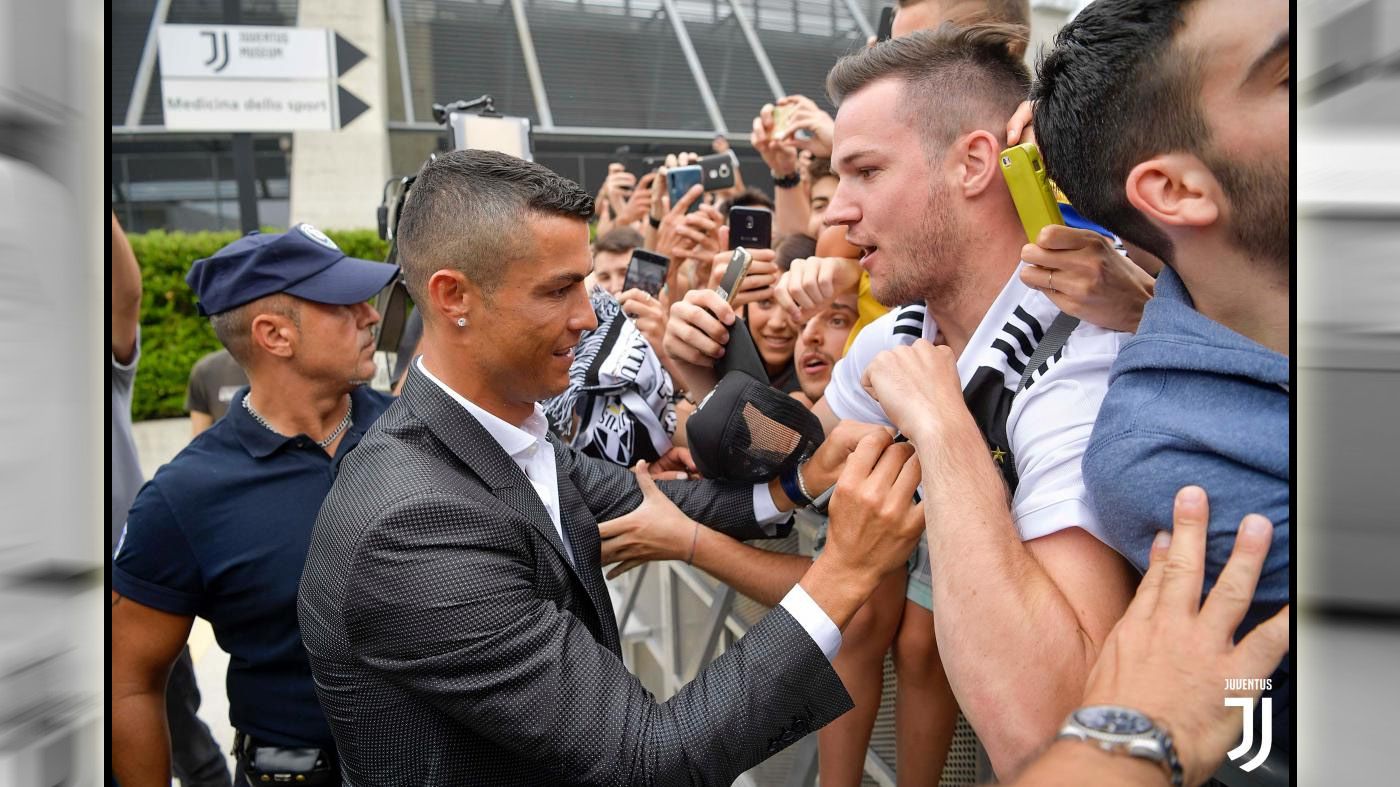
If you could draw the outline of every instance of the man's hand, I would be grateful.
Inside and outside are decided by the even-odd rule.
[[[1020,277],[1026,285],[1043,292],[1062,310],[1089,323],[1114,330],[1136,332],[1147,301],[1152,297],[1155,280],[1139,266],[1115,250],[1108,238],[1094,231],[1052,224],[1042,229],[1035,244],[1028,244],[1022,248],[1022,259],[1031,264],[1021,268]]]
[[[736,312],[712,289],[696,289],[687,292],[684,298],[672,304],[663,347],[683,376],[686,388],[697,400],[709,392],[717,382],[714,366],[717,359],[723,356],[729,337],[728,326],[733,324]]]
[[[648,216],[651,209],[654,184],[659,173],[649,172],[641,177],[634,189],[628,197],[618,216],[618,222],[624,224],[632,224],[641,221]]]
[[[1031,102],[1023,100],[1007,123],[1007,143],[1008,147],[1023,143],[1036,143],[1032,123],[1033,110]]]
[[[654,350],[661,353],[666,331],[667,316],[662,304],[654,297],[639,289],[633,288],[620,294],[617,299],[623,313],[635,322],[637,326]]]
[[[682,254],[682,248],[688,248],[691,243],[679,234],[678,229],[683,222],[690,205],[700,198],[703,192],[702,187],[698,184],[691,187],[676,205],[670,205],[669,195],[663,194],[662,201],[665,211],[654,242],[654,251],[675,261]]]
[[[750,142],[772,172],[778,175],[789,175],[798,172],[798,152],[796,147],[789,142],[775,139],[772,114],[774,108],[773,104],[764,104],[758,117],[753,120]]]
[[[674,446],[648,467],[648,471],[653,478],[684,480],[693,475],[698,475],[698,471],[694,464],[690,451],[686,447]]]
[[[787,108],[790,112],[787,127],[779,137],[778,142],[789,142],[797,148],[808,151],[818,158],[830,158],[832,154],[834,134],[834,119],[806,96],[798,95],[790,95],[779,100],[777,106]],[[804,138],[796,135],[797,130],[805,130],[809,134]]]
[[[913,503],[912,496],[922,477],[919,462],[910,443],[895,443],[883,429],[866,435],[847,458],[830,505],[826,548],[800,582],[803,588],[837,626],[843,630],[883,577],[906,561],[924,527],[923,505]]]
[[[724,225],[724,218],[714,206],[706,204],[694,212],[682,215],[675,226],[675,233],[681,239],[689,242],[689,251],[684,255],[708,262],[710,257],[720,249],[719,229]]]
[[[929,453],[939,441],[935,433],[953,426],[975,426],[964,402],[954,354],[948,346],[934,345],[921,337],[911,345],[892,348],[879,353],[865,369],[861,381],[863,388],[879,403],[892,424],[922,448],[927,447],[923,459],[932,467],[935,458]]]
[[[697,535],[699,523],[685,515],[672,501],[659,491],[647,470],[647,463],[639,462],[633,469],[644,500],[639,506],[623,516],[599,524],[599,533],[601,540],[601,565],[621,563],[607,574],[607,579],[612,579],[645,562],[657,560],[686,560]]]
[[[787,272],[783,273],[774,288],[776,300],[795,324],[800,325],[831,304],[840,293],[858,291],[861,268],[857,261],[835,257],[809,257],[793,260]]]
[[[892,438],[890,430],[882,426],[854,421],[843,420],[830,432],[812,457],[801,468],[802,479],[806,488],[814,495],[819,495],[836,484],[849,457],[863,439],[878,432]]]
[[[1151,551],[1149,568],[1124,616],[1112,630],[1087,681],[1083,705],[1112,704],[1133,708],[1146,714],[1173,736],[1188,784],[1200,784],[1212,774],[1241,733],[1241,713],[1223,704],[1225,697],[1259,697],[1260,691],[1226,691],[1226,678],[1267,678],[1289,648],[1289,610],[1287,606],[1235,644],[1232,637],[1246,614],[1271,543],[1272,524],[1256,513],[1243,518],[1232,553],[1205,603],[1201,603],[1209,507],[1205,492],[1200,487],[1186,487],[1176,495],[1172,534],[1160,533]]]
[[[603,193],[609,205],[612,214],[619,222],[623,215],[625,206],[637,182],[636,176],[626,171],[624,164],[614,162],[609,165],[609,173],[604,182]]]

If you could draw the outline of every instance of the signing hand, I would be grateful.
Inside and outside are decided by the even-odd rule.
[[[1062,310],[1089,323],[1114,330],[1136,332],[1146,303],[1152,297],[1155,280],[1143,269],[1115,250],[1108,238],[1094,231],[1052,224],[1042,229],[1036,243],[1023,246],[1022,259],[1031,264],[1021,268],[1020,277],[1026,285],[1043,292]]]
[[[1188,784],[1200,784],[1211,775],[1240,736],[1242,717],[1239,709],[1223,705],[1225,696],[1259,697],[1260,691],[1225,691],[1226,678],[1264,678],[1274,670],[1289,647],[1289,610],[1287,606],[1235,644],[1232,638],[1248,608],[1271,542],[1272,524],[1256,513],[1243,518],[1232,553],[1204,604],[1201,600],[1209,507],[1206,495],[1200,487],[1186,487],[1176,495],[1172,534],[1161,533],[1152,548],[1149,567],[1128,610],[1109,635],[1087,682],[1084,704],[1114,704],[1141,710],[1173,736]]]
[[[846,459],[829,506],[828,537],[823,559],[830,553],[833,560],[866,573],[877,580],[904,564],[925,526],[922,504],[913,503],[913,495],[921,480],[920,464],[913,446],[907,442],[895,443],[886,431],[877,429],[866,434]]]
[[[623,516],[598,524],[601,541],[601,565],[621,563],[606,575],[610,580],[648,561],[661,560],[687,560],[700,524],[687,516],[655,486],[647,469],[647,463],[641,461],[632,469],[644,498],[639,506]]]

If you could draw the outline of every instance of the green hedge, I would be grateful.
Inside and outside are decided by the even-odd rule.
[[[192,233],[153,231],[128,236],[143,273],[143,299],[141,315],[141,357],[133,395],[132,420],[183,416],[185,395],[189,372],[199,357],[221,347],[207,319],[198,315],[194,294],[183,280],[194,260],[209,256],[239,237],[237,232]],[[387,244],[372,230],[326,231],[349,256],[381,261],[387,255]]]

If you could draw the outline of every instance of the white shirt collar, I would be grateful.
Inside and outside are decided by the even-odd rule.
[[[539,404],[535,403],[534,410],[521,426],[516,426],[509,423],[478,406],[445,384],[428,370],[421,355],[414,361],[419,371],[467,410],[509,455],[513,457],[526,451],[544,438],[547,431],[547,420]]]

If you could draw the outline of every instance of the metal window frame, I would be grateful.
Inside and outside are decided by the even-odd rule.
[[[125,126],[141,127],[141,119],[148,96],[158,48],[158,30],[168,17],[168,13],[172,0],[157,0],[144,44],[125,118]]]
[[[416,122],[415,108],[412,91],[412,83],[406,50],[405,27],[401,0],[387,0],[389,15],[397,51],[405,122]]]
[[[766,51],[753,26],[737,0],[727,0],[733,15],[748,43],[763,76],[776,100],[787,95],[769,59]],[[797,0],[793,0],[795,6]]]

